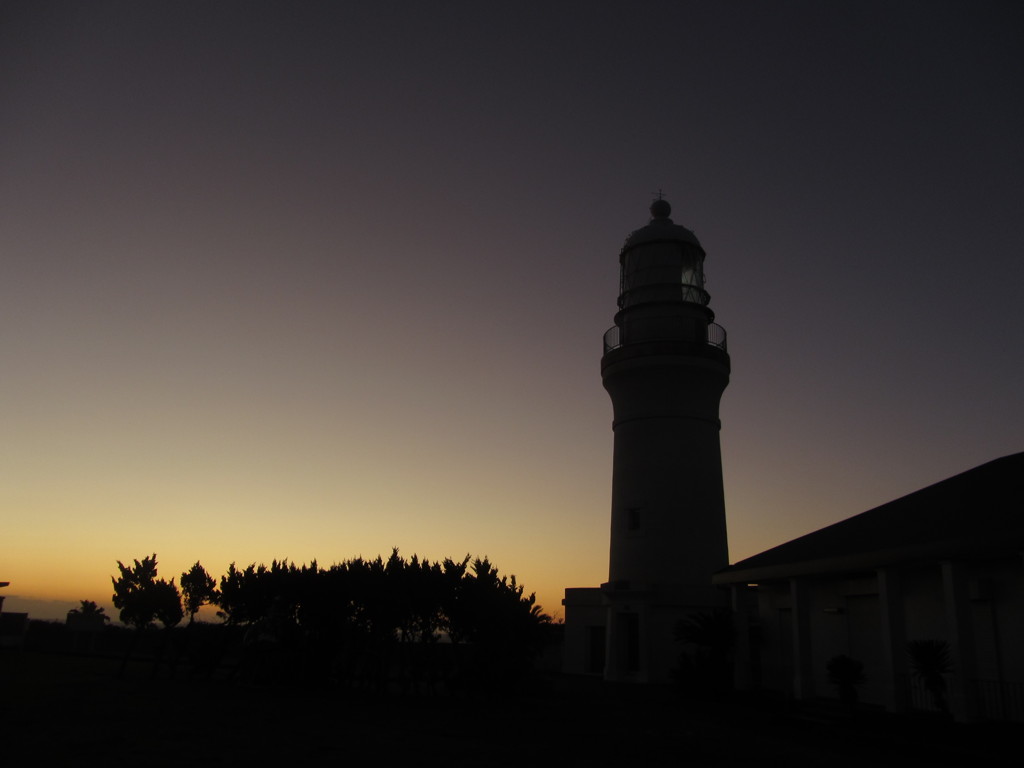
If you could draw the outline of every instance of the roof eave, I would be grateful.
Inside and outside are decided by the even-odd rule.
[[[971,538],[931,542],[896,548],[870,551],[819,559],[758,565],[744,566],[742,561],[713,575],[712,580],[715,585],[725,585],[741,583],[757,583],[809,576],[828,575],[869,571],[897,564],[954,559],[967,557],[988,559],[1024,554],[1024,537],[1019,533],[996,542],[980,538]]]

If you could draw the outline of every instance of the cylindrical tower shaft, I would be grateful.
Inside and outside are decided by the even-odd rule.
[[[613,403],[614,448],[609,582],[602,587],[608,604],[606,679],[652,681],[667,680],[678,653],[672,638],[672,624],[687,615],[712,609],[723,601],[711,584],[711,575],[728,563],[720,442],[719,402],[731,372],[724,331],[715,324],[703,278],[704,251],[692,232],[671,222],[669,205],[663,199],[653,203],[651,224],[631,234],[622,250],[619,307],[614,326],[606,335],[601,377]]]

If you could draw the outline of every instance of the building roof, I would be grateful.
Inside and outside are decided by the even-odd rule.
[[[1024,453],[1017,453],[987,463],[855,516],[795,539],[736,563],[715,574],[713,581],[718,584],[749,583],[805,575],[866,570],[900,562],[982,555],[1020,554],[1024,547]]]

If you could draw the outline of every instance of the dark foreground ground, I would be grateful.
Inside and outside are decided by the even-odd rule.
[[[685,700],[675,692],[613,687],[578,679],[552,678],[537,685],[533,693],[502,699],[487,696],[418,698],[380,697],[335,690],[298,690],[219,679],[151,679],[151,664],[135,663],[119,678],[117,659],[22,652],[0,654],[0,765],[177,765],[381,765],[468,767],[541,765],[586,766],[918,766],[1016,764],[1024,729],[1006,725],[955,726],[925,719],[887,717],[873,712],[852,717],[825,704],[797,709],[771,701],[747,699],[709,705]]]

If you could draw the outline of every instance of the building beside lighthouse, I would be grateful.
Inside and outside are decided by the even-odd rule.
[[[608,681],[663,682],[670,680],[680,654],[673,629],[681,619],[725,605],[725,594],[711,584],[712,574],[728,565],[720,441],[719,402],[730,376],[725,330],[715,323],[704,275],[705,252],[693,232],[673,222],[669,202],[660,199],[651,204],[649,224],[629,234],[619,254],[620,283],[615,325],[605,333],[600,375],[613,405],[613,461],[609,581],[596,588],[565,590],[565,671],[600,674]]]
[[[735,682],[741,687],[768,689],[797,700],[836,696],[836,689],[827,676],[828,660],[843,654],[863,665],[864,679],[858,690],[860,701],[896,712],[947,709],[957,720],[1024,720],[1024,471],[1024,452],[989,462],[731,565],[713,576],[716,584],[754,596],[752,610],[736,612]],[[915,669],[915,657],[932,648],[923,658],[941,678],[939,698]],[[944,649],[945,664],[936,665],[936,647]],[[749,642],[748,626],[756,626],[757,643]]]

